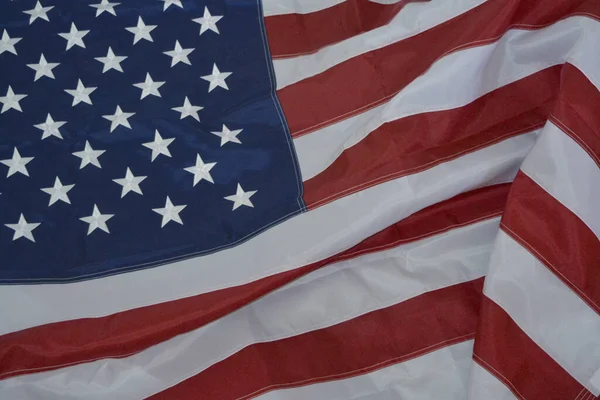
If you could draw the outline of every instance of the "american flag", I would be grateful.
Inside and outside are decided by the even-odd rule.
[[[600,395],[600,4],[597,0],[191,0],[0,0],[0,399],[130,399],[285,400],[308,399],[589,400]]]

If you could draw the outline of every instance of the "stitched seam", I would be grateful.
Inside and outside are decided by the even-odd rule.
[[[566,134],[568,135],[582,147],[600,168],[600,157],[597,156],[593,150],[587,143],[584,139],[571,129],[563,122],[556,116],[552,114],[550,117],[551,119],[557,126],[560,129]]]
[[[567,278],[559,269],[540,253],[529,243],[510,228],[503,223],[501,223],[501,228],[516,240],[531,254],[545,265],[563,280],[567,282],[567,286],[585,302],[588,303],[595,312],[600,315],[600,307],[590,298],[576,285]]]
[[[463,223],[450,225],[446,227],[430,232],[412,237],[398,240],[389,244],[372,247],[344,255],[332,262],[332,265],[340,262],[359,257],[359,256],[372,253],[381,250],[386,250],[394,247],[399,244],[409,242],[443,233],[462,227],[470,225],[502,215],[502,211],[483,216]],[[47,370],[96,361],[102,359],[115,359],[129,357],[144,350],[140,350],[122,355],[110,355],[86,360],[48,366],[42,367],[27,368],[0,373],[0,378],[17,375],[23,372],[30,372]],[[283,338],[275,338],[275,340],[279,340]],[[265,340],[273,339],[272,337]],[[235,351],[239,351],[240,348]]]
[[[473,224],[502,215],[502,211],[481,216],[475,219],[458,224],[454,224],[437,230],[409,238],[401,239],[389,244],[377,246],[351,253],[343,256],[331,263],[334,264],[366,254],[394,247],[395,245],[416,240],[448,231]],[[92,362],[103,359],[118,359],[128,357],[136,354],[144,350],[140,350],[122,355],[111,355],[68,363],[59,364],[42,367],[27,368],[0,373],[0,378],[18,375],[24,372],[29,372],[51,370],[68,366]],[[278,340],[282,340],[289,336],[280,337],[275,336],[264,338],[263,341]],[[233,349],[232,355],[248,345],[244,345]],[[429,291],[427,290],[418,293],[410,297],[416,297]],[[376,305],[366,312],[367,313],[380,308]],[[211,360],[213,364],[223,360]],[[396,299],[393,299],[391,304],[395,304]],[[316,328],[313,326],[308,328],[310,330]],[[317,327],[317,329],[325,329],[325,327]],[[355,318],[358,316],[350,316],[350,318]],[[382,308],[389,305],[383,304]],[[331,324],[330,320],[327,324]],[[342,318],[347,318],[347,315]]]
[[[141,351],[137,351],[129,353],[122,355],[118,355],[112,356],[100,357],[78,361],[60,364],[52,365],[41,367],[26,368],[0,373],[0,379],[18,375],[25,372],[35,372],[53,370],[65,367],[86,363],[92,362],[105,359],[119,359],[124,358],[135,355]]]
[[[333,325],[356,318],[374,311],[383,309],[422,295],[429,292],[458,284],[469,282],[469,280],[464,281],[458,281],[438,287],[427,286],[413,293],[408,297],[404,294],[398,295],[390,299],[383,301],[373,301],[358,313],[354,310],[341,316],[337,316],[326,321],[321,321],[306,327],[299,332],[297,331],[291,333],[279,334],[264,337],[257,341],[238,345],[222,352],[221,356],[212,359],[207,361],[196,369],[192,376],[196,375],[212,365],[222,361],[245,348],[255,344],[286,339],[297,335],[306,333],[311,331],[325,329]],[[109,355],[97,358],[50,366],[20,369],[18,372],[23,372],[55,369],[66,366],[86,363],[96,361],[102,359],[118,359],[134,355],[147,349],[143,349],[123,355]],[[0,377],[8,376],[14,374],[14,370],[0,374]]]
[[[595,396],[584,387],[583,389],[584,391],[581,400],[589,400],[595,398]]]
[[[439,233],[443,233],[455,229],[473,224],[502,215],[502,211],[493,213],[459,224],[455,224],[430,232],[410,238],[401,239],[389,244],[377,246],[355,252],[342,256],[330,264],[336,264],[340,262],[355,258],[362,255],[394,247],[399,244],[408,242],[435,235]],[[122,355],[112,355],[80,361],[43,367],[27,368],[0,373],[0,378],[18,374],[22,372],[37,371],[59,368],[67,366],[96,361],[101,359],[114,358],[121,358],[130,356],[136,354],[141,351],[136,351]],[[275,337],[275,340],[283,339]],[[272,338],[268,338],[265,340],[274,339]],[[242,348],[235,350],[238,351]]]
[[[291,53],[272,55],[273,60],[290,58],[299,56],[310,55],[317,53],[323,49],[333,45],[337,44],[355,37],[360,36],[378,29],[384,27],[389,24],[389,21],[381,25],[378,25],[366,30],[361,31],[353,35],[353,36],[322,45],[320,47],[302,52],[296,53]],[[401,0],[396,3],[384,4],[379,3],[384,6],[388,6],[390,8],[399,7],[398,11],[394,15],[390,16],[392,20],[398,16],[402,12],[404,7],[409,3],[425,2],[429,2],[431,0]],[[424,31],[416,33],[418,34],[424,32]],[[300,36],[306,36],[305,34]]]
[[[468,340],[475,336],[475,332],[469,334],[446,340],[426,347],[401,356],[395,357],[385,361],[380,362],[368,367],[365,367],[343,373],[328,375],[320,377],[312,378],[301,381],[270,385],[238,398],[235,400],[247,400],[278,388],[285,388],[303,386],[307,384],[322,382],[329,380],[336,380],[345,379],[371,372],[396,364],[400,362],[405,362],[416,357],[418,357],[442,348],[456,341],[456,343]]]
[[[306,211],[306,206],[304,205],[302,200],[303,196],[303,186],[300,172],[298,168],[298,160],[293,143],[292,145],[293,139],[291,133],[287,124],[278,98],[276,94],[276,78],[275,76],[266,35],[266,30],[261,1],[257,0],[258,18],[266,65],[269,77],[270,91],[271,98],[275,107],[283,129],[295,172],[298,191],[298,196],[297,201],[299,206],[302,211]]]
[[[495,375],[498,380],[505,386],[521,399],[526,400],[525,396],[523,396],[509,379],[508,379],[479,356],[474,353],[473,358],[484,368],[493,375]],[[503,379],[498,379],[499,377]]]
[[[450,15],[446,18],[439,21],[434,21],[432,25],[423,27],[414,27],[415,31],[410,31],[406,36],[400,37],[380,47],[376,47],[368,50],[364,53],[357,54],[349,58],[349,59],[357,57],[368,52],[375,51],[387,46],[392,45],[401,41],[409,39],[419,35],[435,27],[446,23],[471,11],[476,8],[480,7],[486,0],[484,0],[476,4],[472,4],[468,7],[459,11],[458,14],[454,14]],[[349,60],[347,59],[335,63],[336,65],[340,63]],[[317,73],[317,75],[331,68],[331,66],[323,71]],[[289,86],[297,82],[291,83],[285,86]],[[309,78],[309,77],[301,79],[303,80]],[[430,0],[423,0],[428,1]]]
[[[375,185],[392,180],[399,177],[409,175],[413,173],[421,172],[425,170],[436,166],[442,163],[476,151],[494,144],[510,137],[515,136],[529,132],[544,125],[543,123],[534,125],[514,131],[492,139],[484,143],[462,150],[450,155],[433,160],[422,165],[394,172],[351,187],[340,191],[319,200],[311,204],[310,207],[318,207],[335,200],[343,196],[347,196]]]
[[[102,278],[126,272],[131,272],[151,268],[158,267],[170,262],[183,261],[197,256],[215,252],[225,248],[230,248],[251,238],[273,226],[292,216],[302,212],[302,210],[295,210],[262,227],[229,244],[223,245],[210,249],[188,254],[152,262],[147,262],[113,269],[108,272],[100,272],[82,275],[75,278],[36,278],[32,279],[22,278],[4,281],[0,283],[0,287],[4,285],[18,285],[27,282],[31,282],[46,283],[50,281],[55,281],[69,283],[84,281],[84,278]]]
[[[332,263],[333,264],[367,254],[382,250],[386,250],[394,247],[399,244],[410,242],[420,239],[430,237],[440,233],[444,233],[458,228],[474,224],[482,221],[503,215],[503,210],[498,212],[492,213],[463,223],[455,224],[413,237],[398,240],[388,244],[368,248],[344,255],[341,256]]]
[[[559,199],[548,189],[542,184],[538,182],[537,177],[532,176],[528,172],[521,169],[520,172],[526,175],[530,179],[542,190],[550,197],[559,203],[573,214],[585,225],[591,230],[592,229],[589,225],[587,220],[580,215],[582,212],[581,207],[577,207],[577,205],[571,204],[572,208],[571,208],[566,205]]]
[[[430,67],[444,57],[459,50],[463,50],[485,44],[489,44],[502,38],[509,30],[513,29],[532,30],[539,29],[553,25],[562,20],[578,16],[585,16],[600,21],[599,17],[589,13],[575,13],[560,19],[552,23],[539,25],[517,24],[509,25],[503,34],[492,38],[482,39],[456,46],[431,62]],[[330,119],[292,133],[292,137],[296,138],[316,130],[348,118],[361,112],[366,109],[369,109],[388,100],[404,90],[403,88],[392,94],[383,97],[368,104]],[[314,76],[316,76],[326,71],[324,71]],[[313,78],[308,77],[303,80]],[[423,72],[420,76],[426,72]]]

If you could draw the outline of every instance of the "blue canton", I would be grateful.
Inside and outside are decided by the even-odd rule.
[[[304,210],[301,179],[289,131],[275,93],[274,79],[259,0],[17,0],[0,2],[0,283],[50,283],[76,281],[150,267],[229,248]]]

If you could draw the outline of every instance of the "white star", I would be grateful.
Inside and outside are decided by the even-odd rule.
[[[186,208],[186,205],[182,205],[178,206],[173,205],[169,197],[167,195],[165,206],[164,208],[156,208],[152,210],[162,216],[162,221],[161,228],[165,226],[168,222],[173,221],[183,225],[183,222],[179,214],[182,210]]]
[[[224,198],[228,200],[234,202],[233,209],[234,211],[242,205],[250,207],[254,207],[250,199],[258,191],[244,191],[239,183],[238,183],[237,187],[236,194],[228,196]]]
[[[80,169],[82,169],[89,164],[91,164],[101,169],[100,161],[99,163],[98,157],[103,154],[106,150],[94,150],[91,146],[88,141],[85,142],[85,150],[72,153],[72,154],[81,159]]]
[[[63,126],[67,121],[54,121],[50,114],[48,114],[45,123],[38,124],[33,126],[43,131],[42,140],[51,136],[57,137],[61,139],[63,138],[59,130],[59,128]]]
[[[220,137],[221,141],[220,146],[222,146],[227,143],[231,142],[239,144],[243,143],[236,137],[242,132],[242,129],[235,130],[231,131],[226,125],[223,125],[222,130],[223,131],[217,132],[210,132],[215,135]]]
[[[198,111],[202,110],[204,108],[200,106],[195,106],[191,104],[187,97],[186,96],[184,102],[183,106],[173,108],[171,109],[181,113],[181,115],[180,119],[183,119],[189,116],[193,117],[193,118],[199,122],[200,122],[200,117],[199,119]]]
[[[103,12],[107,12],[115,16],[116,16],[116,11],[115,13],[114,7],[119,5],[121,3],[112,3],[107,0],[102,0],[101,3],[97,4],[90,4],[90,7],[96,8],[96,17],[100,16]]]
[[[136,87],[142,89],[141,98],[142,100],[149,95],[153,95],[158,97],[162,97],[158,89],[164,85],[164,81],[160,82],[158,81],[156,82],[152,80],[151,75],[147,72],[146,77],[144,82],[134,84],[132,85]]]
[[[112,69],[114,69],[120,72],[124,72],[120,64],[123,61],[128,58],[125,56],[116,56],[113,51],[111,47],[109,47],[106,57],[96,57],[95,59],[104,64],[102,73],[104,73]]]
[[[11,109],[14,109],[18,111],[22,112],[20,105],[20,101],[28,95],[15,94],[10,85],[5,96],[0,96],[0,103],[3,103],[1,111],[0,109],[0,114],[1,114]]]
[[[99,210],[96,204],[94,204],[92,215],[85,217],[80,218],[80,220],[89,224],[87,235],[90,235],[94,230],[99,229],[110,234],[110,232],[107,226],[106,222],[112,218],[115,214],[102,214]]]
[[[195,49],[193,48],[183,49],[178,41],[176,41],[174,49],[171,51],[164,52],[162,53],[172,57],[171,68],[180,62],[191,65],[188,55]]]
[[[28,10],[22,12],[31,16],[29,22],[30,26],[37,18],[40,18],[44,20],[49,21],[49,19],[47,15],[47,12],[54,8],[54,6],[50,6],[44,7],[41,5],[39,1],[37,1],[35,8]]]
[[[158,130],[155,130],[155,136],[154,141],[145,143],[142,145],[152,150],[152,156],[151,161],[154,161],[158,155],[162,154],[171,158],[171,154],[168,147],[176,138],[163,139],[160,134]]]
[[[44,76],[48,77],[55,80],[55,77],[52,70],[57,67],[60,63],[48,63],[43,54],[41,54],[40,59],[38,64],[27,64],[27,66],[35,71],[34,82]]]
[[[209,171],[217,164],[216,162],[212,163],[204,163],[204,162],[199,154],[197,154],[196,162],[195,166],[184,168],[184,170],[193,174],[194,178],[193,186],[195,186],[204,179],[211,183],[214,183],[213,179]]]
[[[39,223],[27,223],[27,222],[23,214],[21,214],[18,223],[14,224],[5,224],[5,226],[13,230],[14,230],[13,241],[14,241],[22,237],[26,238],[33,242],[35,242],[32,232],[35,229],[41,224]]]
[[[221,87],[229,91],[229,89],[225,80],[227,78],[233,73],[229,72],[225,72],[221,73],[218,68],[216,64],[213,65],[212,74],[200,77],[210,83],[208,91],[209,93],[217,87]]]
[[[98,87],[85,87],[82,81],[79,79],[76,89],[67,89],[64,91],[73,96],[73,100],[72,105],[73,107],[82,102],[87,104],[92,105],[92,100],[91,102],[90,94],[94,92]]]
[[[118,105],[114,114],[112,115],[103,115],[103,119],[104,118],[111,121],[111,125],[110,132],[112,132],[120,125],[125,127],[131,129],[131,126],[128,120],[128,118],[132,117],[136,113],[131,113],[123,112]]]
[[[59,33],[59,37],[60,36],[67,40],[66,51],[76,45],[80,47],[85,48],[85,43],[84,45],[83,38],[91,31],[87,30],[78,30],[75,24],[73,22],[71,25],[70,32],[66,33]]]
[[[150,33],[153,30],[158,26],[154,25],[145,25],[145,24],[141,17],[138,17],[137,27],[127,27],[126,30],[127,30],[135,35],[133,44],[135,45],[138,42],[143,39],[153,42],[153,39]]]
[[[183,8],[183,6],[181,2],[181,0],[159,0],[164,2],[164,6],[163,11],[166,11],[171,5],[175,5],[181,8]]]
[[[26,166],[30,161],[34,159],[34,157],[22,157],[17,149],[18,148],[14,148],[13,155],[11,159],[0,160],[0,164],[1,163],[9,167],[8,173],[7,174],[7,178],[18,172],[24,175],[29,176]]]
[[[4,53],[5,52],[9,52],[17,56],[17,52],[15,48],[15,44],[16,44],[23,39],[21,38],[10,38],[6,29],[3,32],[2,37],[0,40],[0,54]]]
[[[148,177],[146,176],[137,176],[137,177],[133,175],[129,168],[127,168],[125,177],[120,179],[113,179],[114,182],[122,186],[122,190],[121,197],[122,199],[128,192],[134,192],[143,195],[143,193],[138,185]]]
[[[40,189],[51,196],[49,202],[49,207],[58,201],[62,201],[68,204],[71,204],[68,196],[68,192],[75,186],[74,184],[68,185],[63,185],[58,177],[56,177],[55,182],[53,187],[44,188]]]
[[[203,17],[194,19],[191,21],[201,24],[200,35],[201,35],[208,30],[210,30],[218,34],[220,34],[216,24],[223,16],[218,15],[214,16],[211,15],[207,7],[205,7]]]

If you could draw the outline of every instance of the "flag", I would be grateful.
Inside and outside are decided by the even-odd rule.
[[[594,0],[432,0],[428,1],[338,0],[84,0],[14,0],[0,5],[0,398],[15,399],[440,399],[593,399],[600,395],[600,328],[597,267],[600,260],[600,61],[596,43],[600,37],[600,3]]]

